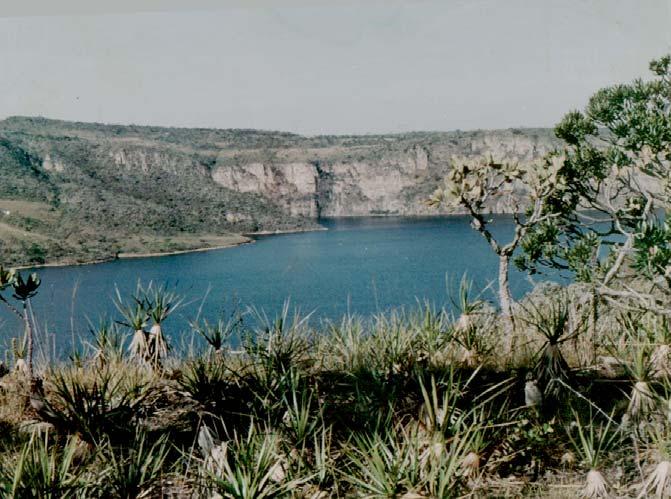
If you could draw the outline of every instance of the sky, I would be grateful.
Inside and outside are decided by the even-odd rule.
[[[0,117],[23,115],[108,123],[280,130],[310,135],[382,133],[434,130],[552,126],[569,110],[582,108],[591,94],[603,86],[647,76],[649,60],[671,51],[671,0],[308,0],[116,0],[0,0]]]

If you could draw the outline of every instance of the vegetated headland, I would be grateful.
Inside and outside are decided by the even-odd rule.
[[[433,210],[424,203],[448,170],[453,157],[476,157],[491,153],[501,158],[525,162],[533,161],[561,143],[549,129],[521,129],[439,133],[425,132],[383,136],[332,136],[304,137],[288,133],[248,130],[187,129],[66,122],[41,118],[12,117],[0,122],[0,259],[5,265],[29,265],[49,263],[81,263],[105,260],[132,254],[159,254],[247,242],[243,234],[316,229],[322,216],[418,215],[459,212],[457,208]],[[504,202],[492,200],[489,205],[492,212],[507,212],[511,207]]]

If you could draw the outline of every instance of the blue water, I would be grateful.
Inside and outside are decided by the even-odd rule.
[[[398,307],[415,307],[418,301],[428,300],[437,306],[450,306],[450,292],[454,293],[463,274],[467,273],[478,289],[484,289],[496,279],[498,260],[481,236],[471,228],[467,217],[329,219],[321,222],[330,230],[259,237],[255,243],[228,249],[155,258],[131,259],[86,266],[38,269],[43,285],[33,302],[34,312],[42,334],[48,333],[48,342],[59,356],[68,351],[79,338],[88,334],[88,319],[96,323],[101,315],[119,318],[112,301],[116,285],[123,295],[131,295],[138,281],[166,283],[185,297],[185,305],[165,324],[174,341],[187,334],[188,322],[198,315],[214,320],[222,311],[228,313],[237,304],[244,308],[250,306],[262,309],[270,316],[278,313],[287,298],[304,313],[313,313],[311,322],[316,325],[323,319],[338,319],[348,312],[366,316]],[[1,311],[0,344],[20,332],[21,328],[7,312]],[[512,293],[518,298],[532,286],[523,274],[513,270],[511,277]],[[493,231],[502,238],[512,234],[512,222],[507,216],[497,216]],[[485,296],[494,299],[491,289]]]

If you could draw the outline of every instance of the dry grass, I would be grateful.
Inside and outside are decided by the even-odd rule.
[[[583,488],[590,469],[596,465],[618,497],[636,497],[645,483],[652,488],[667,480],[656,469],[666,470],[660,449],[671,449],[671,424],[664,412],[671,385],[662,379],[648,385],[655,401],[633,426],[624,418],[635,378],[626,374],[613,378],[603,374],[591,358],[611,354],[613,341],[624,335],[620,321],[600,321],[595,337],[580,334],[559,345],[567,364],[566,389],[546,392],[541,407],[524,407],[524,380],[539,373],[538,356],[547,340],[522,318],[523,306],[518,311],[518,346],[511,358],[500,356],[497,315],[486,307],[473,314],[465,331],[447,312],[428,307],[367,319],[347,318],[322,330],[314,330],[306,319],[286,312],[249,333],[235,353],[229,343],[215,352],[207,346],[188,358],[168,357],[155,367],[130,358],[123,348],[109,344],[110,351],[87,353],[74,365],[67,362],[44,369],[42,398],[52,413],[30,403],[28,384],[18,373],[3,377],[0,393],[0,425],[10,437],[2,443],[8,455],[19,455],[31,432],[50,427],[54,445],[62,445],[66,436],[73,434],[89,444],[75,465],[83,491],[102,486],[90,478],[127,465],[111,456],[136,456],[129,446],[144,442],[141,453],[163,477],[128,477],[155,495],[161,491],[183,497],[209,495],[214,489],[226,497],[252,497],[231,492],[249,486],[255,488],[255,497],[273,496],[291,486],[298,497],[404,496],[431,497],[574,497]],[[582,314],[579,290],[570,289],[571,296],[541,289],[528,299],[547,304],[558,296],[570,299],[570,326]],[[630,367],[636,362],[630,336],[617,361]],[[601,445],[601,433],[591,434],[589,428],[605,428],[613,447]],[[63,394],[63,388],[82,395],[76,403]],[[5,477],[17,471],[5,460]],[[653,324],[649,317],[640,317],[639,324]],[[42,421],[40,425],[25,426],[28,421]]]

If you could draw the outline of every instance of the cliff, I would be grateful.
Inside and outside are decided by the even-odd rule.
[[[129,250],[168,251],[197,246],[202,237],[249,232],[314,228],[321,217],[349,216],[437,214],[423,203],[445,174],[453,156],[475,156],[487,154],[518,161],[532,161],[559,144],[549,129],[521,129],[440,133],[432,132],[393,135],[304,137],[288,133],[245,130],[187,129],[91,124],[33,118],[13,117],[0,122],[0,232],[5,229],[0,257],[11,261],[27,260],[20,253],[33,252],[27,259],[76,256],[79,260],[110,257]],[[508,206],[491,206],[492,211],[507,212]]]

